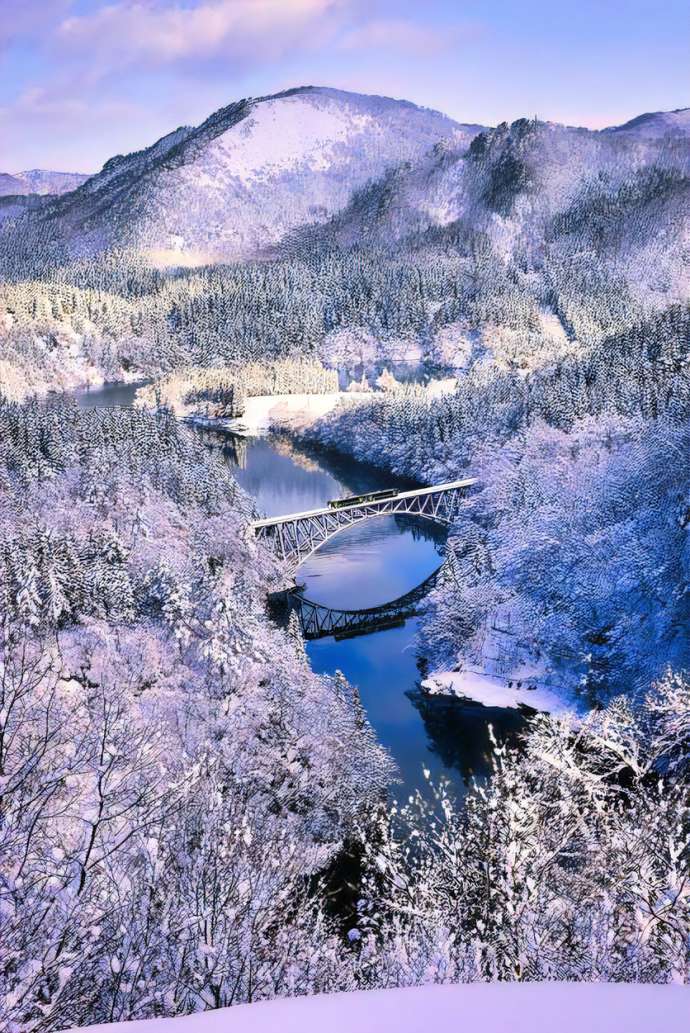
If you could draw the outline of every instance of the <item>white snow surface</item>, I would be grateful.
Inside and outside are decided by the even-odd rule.
[[[633,133],[641,138],[656,138],[668,134],[690,134],[690,106],[672,111],[649,112],[642,114],[619,126],[615,126],[602,130],[606,133]]]
[[[517,983],[444,985],[280,999],[173,1018],[136,1021],[90,1026],[85,1029],[107,1033],[327,1033],[429,1033],[434,1030],[454,1033],[582,1033],[686,1033],[690,1026],[690,991],[684,986],[649,984]]]
[[[326,171],[332,164],[335,146],[376,127],[375,120],[370,114],[349,112],[340,105],[332,104],[318,108],[300,96],[270,100],[256,106],[248,118],[218,139],[213,146],[225,155],[232,174],[248,187],[257,179],[271,178],[282,172],[297,169],[303,164],[305,168],[315,171]]]
[[[308,426],[340,405],[350,405],[372,398],[371,393],[355,392],[334,392],[328,393],[267,395],[250,397],[245,401],[245,411],[242,416],[232,420],[223,421],[224,426],[238,433],[254,434],[265,432],[272,428],[297,430]]]
[[[458,672],[436,672],[422,682],[422,686],[432,695],[450,695],[480,703],[487,707],[518,709],[522,704],[541,712],[563,714],[574,710],[571,704],[554,691],[536,682],[536,688],[530,690],[527,685],[535,685],[535,680],[530,678],[523,680],[519,678],[505,679],[469,670],[465,670]],[[521,688],[517,687],[517,680],[521,680]]]
[[[89,175],[85,174],[38,169],[32,169],[11,174],[8,178],[15,180],[14,191],[18,194],[28,194],[33,193],[42,195],[51,194],[59,195],[74,190],[88,179]],[[5,192],[0,188],[0,194]]]

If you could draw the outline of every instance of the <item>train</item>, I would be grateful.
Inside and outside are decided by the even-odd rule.
[[[377,501],[392,497],[398,494],[398,489],[388,489],[384,490],[371,492],[339,499],[329,500],[328,506],[334,509]]]

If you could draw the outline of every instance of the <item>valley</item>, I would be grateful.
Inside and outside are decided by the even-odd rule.
[[[0,1025],[18,1033],[51,1033],[82,1025],[173,1016],[281,997],[470,982],[687,982],[690,920],[688,814],[690,682],[690,109],[654,112],[597,131],[526,117],[487,128],[392,98],[308,86],[236,101],[131,153],[114,155],[91,177],[23,173],[0,180],[0,973],[10,991],[0,1001]],[[297,569],[304,599],[332,611],[375,609],[424,584],[446,554],[453,562],[409,612],[358,635],[304,635],[296,611],[276,616],[266,603],[294,572],[256,533],[257,519],[313,510],[354,493],[471,481],[447,528],[399,515],[367,520],[332,537]]]
[[[335,675],[339,670],[358,691],[361,702],[378,739],[395,763],[397,776],[389,791],[404,800],[418,791],[427,792],[426,768],[436,783],[442,777],[450,780],[454,794],[463,795],[471,778],[485,778],[490,772],[489,724],[502,735],[516,731],[523,724],[517,711],[452,700],[426,698],[421,688],[420,660],[416,644],[420,618],[412,618],[397,627],[339,641],[331,637],[305,644],[311,667],[316,674]],[[332,607],[362,609],[395,599],[425,580],[441,564],[445,534],[426,520],[389,517],[342,532],[300,565],[295,576],[307,598]],[[199,431],[202,440],[221,455],[240,485],[255,499],[260,513],[267,515],[314,509],[331,499],[369,490],[375,485],[409,486],[381,470],[322,449],[306,449],[284,437],[241,437],[212,429]],[[75,394],[77,404],[88,407],[133,404],[138,386],[115,386]]]

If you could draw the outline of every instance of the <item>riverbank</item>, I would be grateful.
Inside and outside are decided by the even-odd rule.
[[[551,689],[537,683],[535,679],[499,678],[480,671],[464,670],[459,672],[446,671],[433,673],[422,682],[422,687],[431,696],[443,695],[480,703],[485,707],[496,708],[523,709],[557,715],[562,715],[573,712],[573,707],[566,698]]]
[[[247,398],[243,415],[233,419],[205,419],[201,417],[190,417],[190,421],[244,435],[265,434],[272,430],[299,434],[319,420],[339,407],[348,407],[366,400],[371,395],[361,392],[339,392],[317,394],[286,394],[258,396]]]

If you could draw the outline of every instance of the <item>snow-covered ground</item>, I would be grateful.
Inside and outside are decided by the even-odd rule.
[[[223,421],[225,427],[239,433],[255,434],[265,432],[271,428],[299,430],[314,422],[341,404],[350,405],[370,398],[371,394],[355,392],[335,392],[318,394],[298,394],[250,397],[246,401],[245,413],[238,419]]]
[[[432,695],[451,695],[478,702],[487,707],[495,707],[516,708],[525,705],[539,711],[555,714],[561,714],[573,709],[569,702],[554,691],[529,679],[506,679],[468,670],[458,672],[437,672],[422,682],[422,686]]]
[[[687,987],[666,985],[555,983],[505,983],[432,986],[275,1000],[170,1019],[158,1019],[86,1027],[92,1030],[126,1033],[317,1033],[425,1033],[434,1030],[452,1033],[578,1033],[686,1033],[690,1026],[690,991]]]
[[[300,431],[340,406],[349,406],[370,400],[375,397],[375,393],[354,391],[328,393],[267,395],[251,397],[246,400],[244,415],[233,420],[223,421],[226,427],[236,432],[252,434],[267,432],[270,428]],[[457,381],[453,378],[431,381],[428,387],[430,398],[454,392]]]

